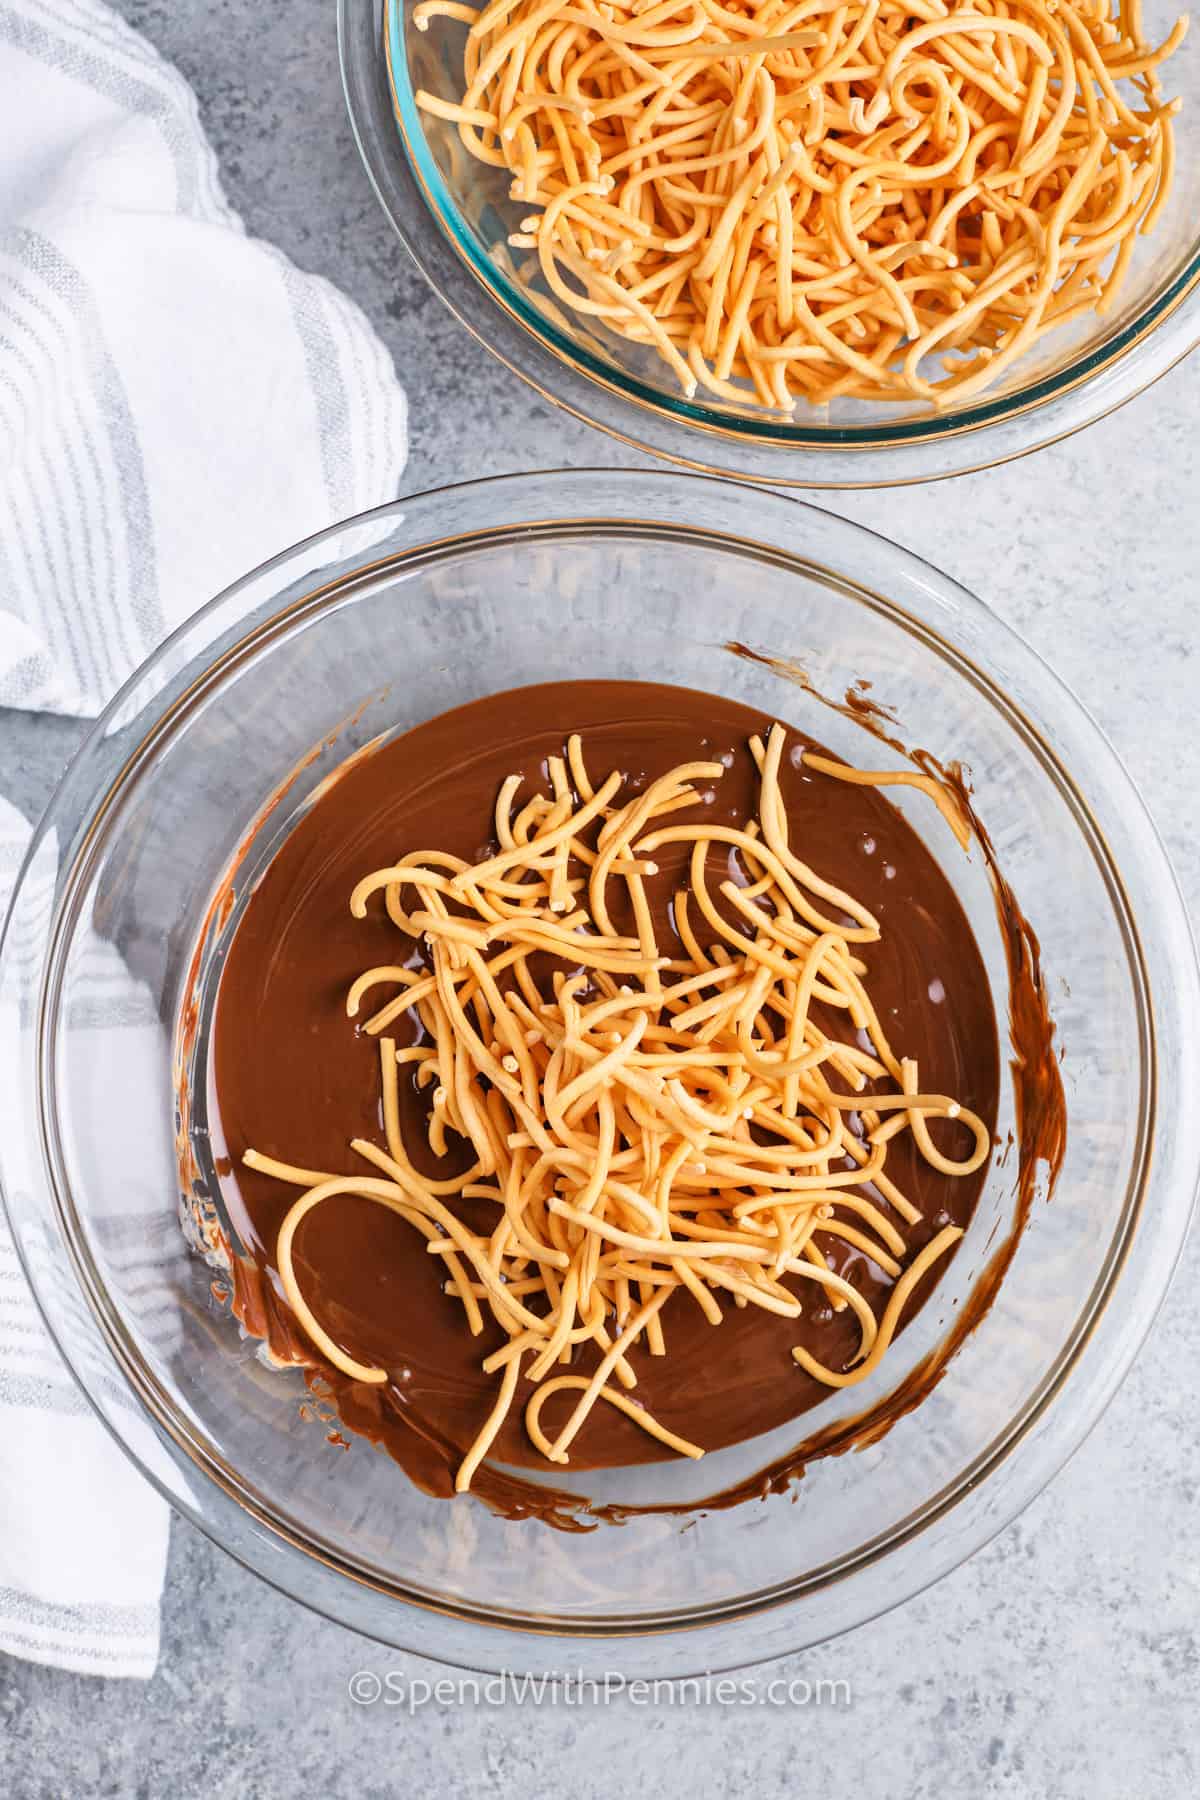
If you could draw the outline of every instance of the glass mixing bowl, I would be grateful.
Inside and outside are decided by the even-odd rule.
[[[686,466],[782,485],[850,487],[922,481],[995,464],[1057,440],[1100,418],[1147,387],[1200,341],[1200,32],[1193,31],[1164,71],[1165,92],[1184,101],[1176,122],[1177,172],[1171,197],[1152,236],[1139,240],[1129,274],[1110,315],[1084,317],[1044,336],[995,388],[934,414],[924,407],[842,400],[823,410],[799,408],[790,420],[707,396],[686,400],[669,370],[645,347],[627,344],[561,308],[516,269],[506,240],[529,208],[509,200],[509,174],[480,165],[462,149],[455,127],[418,111],[413,95],[420,89],[457,101],[463,26],[440,18],[424,33],[410,22],[416,0],[339,0],[339,38],[344,87],[359,148],[383,208],[420,270],[457,317],[482,343],[546,397],[623,441]],[[1165,39],[1180,9],[1177,0],[1145,0],[1144,16],[1151,41]]]
[[[1112,749],[1067,690],[980,602],[927,565],[857,526],[780,496],[676,474],[588,471],[506,478],[409,498],[309,540],[236,584],[167,641],[107,709],[72,765],[36,835],[13,905],[0,974],[0,1062],[21,1128],[0,1144],[0,1167],[18,1247],[51,1330],[92,1404],[146,1474],[182,1512],[260,1576],[345,1624],[401,1647],[475,1667],[549,1666],[663,1675],[743,1664],[817,1642],[914,1593],[972,1552],[1025,1505],[1076,1446],[1115,1390],[1160,1302],[1186,1227],[1200,1157],[1196,1021],[1200,995],[1187,919],[1160,842]],[[213,1271],[185,1246],[179,1227],[179,1156],[201,1184],[212,1169],[203,1125],[208,1002],[232,921],[221,878],[236,865],[235,904],[316,787],[358,745],[501,687],[584,674],[672,681],[751,702],[868,766],[899,761],[851,717],[822,704],[862,679],[926,750],[966,762],[1003,870],[1040,935],[1067,1091],[1069,1144],[1053,1198],[1039,1197],[995,1301],[925,1401],[868,1448],[816,1461],[792,1490],[722,1511],[640,1516],[576,1536],[492,1516],[477,1500],[433,1501],[365,1442],[331,1448],[297,1371],[266,1368],[213,1291]],[[798,1427],[689,1463],[564,1478],[601,1500],[687,1503],[753,1474],[813,1428],[853,1416],[904,1379],[958,1319],[1013,1216],[1017,1156],[998,1156],[963,1247],[868,1389],[834,1393]],[[968,907],[1005,1025],[1008,971],[991,893],[979,855],[966,859],[924,795],[894,790]],[[791,660],[813,686],[730,653],[730,639]],[[1020,1132],[1006,1065],[1000,1131]],[[197,1070],[177,1122],[177,1082]]]

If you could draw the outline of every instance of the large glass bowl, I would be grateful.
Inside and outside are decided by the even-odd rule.
[[[977,600],[923,562],[856,526],[775,494],[668,473],[586,472],[506,478],[409,498],[315,537],[245,578],[168,639],[107,710],[67,773],[34,841],[13,905],[0,972],[0,1062],[18,1129],[0,1144],[0,1167],[17,1244],[52,1332],[92,1403],[141,1468],[183,1512],[256,1573],[343,1623],[402,1647],[471,1666],[618,1668],[628,1675],[717,1669],[794,1650],[860,1622],[947,1572],[1016,1514],[1074,1449],[1115,1390],[1160,1302],[1184,1234],[1200,1159],[1196,1033],[1200,996],[1187,920],[1163,849],[1126,775],[1099,730],[1041,662]],[[370,1446],[330,1447],[297,1373],[266,1368],[213,1291],[213,1271],[184,1245],[178,1221],[181,1157],[189,1183],[212,1173],[203,1119],[207,997],[235,906],[298,810],[353,748],[491,690],[582,674],[674,681],[751,702],[870,766],[899,759],[821,699],[865,679],[908,736],[939,757],[964,759],[1003,870],[1040,935],[1070,1113],[1066,1160],[1052,1197],[1038,1199],[996,1300],[926,1400],[868,1448],[816,1461],[794,1489],[724,1511],[640,1516],[578,1536],[496,1518],[475,1500],[430,1500]],[[824,1427],[887,1395],[949,1332],[1012,1223],[1018,1156],[998,1157],[964,1246],[868,1388],[832,1394],[804,1423]],[[566,1477],[593,1498],[687,1503],[755,1472],[802,1435],[796,1426],[700,1462]],[[1006,1027],[1008,970],[988,879],[921,795],[894,789],[967,905]],[[733,639],[791,661],[815,688],[729,651]],[[1006,1063],[1000,1130],[1021,1133]],[[198,1071],[176,1122],[177,1082]]]
[[[1184,101],[1176,123],[1177,167],[1174,190],[1153,234],[1140,240],[1120,298],[1106,317],[1088,316],[1045,335],[995,388],[934,414],[924,407],[842,400],[823,410],[799,407],[791,420],[703,395],[687,401],[670,372],[651,352],[569,316],[516,267],[506,241],[529,209],[508,199],[508,172],[486,168],[464,152],[454,126],[420,112],[413,97],[419,88],[456,101],[464,26],[440,18],[424,33],[411,24],[415,0],[339,0],[339,37],[344,85],[357,143],[384,210],[428,282],[474,336],[547,398],[620,439],[686,466],[782,485],[848,487],[921,481],[990,466],[1057,440],[1114,410],[1164,373],[1200,341],[1200,32],[1193,31],[1163,72],[1165,92]],[[1165,38],[1180,9],[1177,0],[1146,0],[1143,11],[1150,40]]]

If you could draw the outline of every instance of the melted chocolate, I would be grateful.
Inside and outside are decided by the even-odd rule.
[[[706,819],[743,821],[757,810],[757,778],[746,740],[771,722],[760,713],[705,693],[641,683],[572,682],[507,692],[443,715],[345,767],[290,834],[252,895],[228,953],[217,1001],[213,1074],[217,1108],[232,1165],[222,1187],[244,1255],[234,1261],[239,1315],[280,1357],[321,1371],[345,1425],[382,1441],[415,1481],[432,1493],[451,1492],[454,1469],[494,1402],[495,1381],[478,1367],[501,1333],[472,1338],[423,1243],[398,1217],[360,1197],[336,1197],[315,1210],[296,1235],[296,1267],[306,1294],[328,1330],[353,1357],[388,1368],[387,1387],[358,1385],[324,1364],[289,1313],[273,1262],[273,1242],[296,1190],[240,1166],[246,1148],[334,1173],[364,1173],[348,1142],[355,1135],[383,1143],[377,1043],[345,1016],[345,990],[362,970],[377,963],[421,960],[420,945],[401,945],[380,904],[361,922],[350,917],[348,895],[362,874],[417,849],[438,847],[471,859],[490,853],[494,798],[504,776],[520,771],[530,792],[545,785],[545,758],[580,730],[592,771],[621,768],[632,791],[680,762],[702,757],[729,761]],[[954,889],[912,829],[881,793],[802,769],[793,757],[782,777],[793,842],[823,875],[851,891],[880,919],[885,941],[866,950],[872,996],[895,1044],[920,1062],[923,1087],[950,1092],[994,1125],[998,1092],[998,1040],[986,972]],[[673,1296],[663,1314],[668,1357],[636,1356],[640,1397],[665,1426],[715,1450],[791,1421],[830,1393],[793,1362],[796,1341],[832,1367],[844,1366],[858,1342],[852,1315],[833,1313],[812,1283],[803,1283],[801,1321],[728,1305],[721,1326],[710,1326],[686,1293]],[[967,1224],[987,1174],[948,1180],[926,1165],[905,1133],[889,1147],[888,1173],[923,1211],[924,1223],[902,1228],[912,1255],[947,1222]],[[513,1412],[474,1491],[511,1517],[532,1511],[565,1525],[581,1503],[496,1468],[545,1467]],[[596,1409],[572,1452],[573,1467],[624,1466],[672,1455],[613,1408]],[[684,881],[685,846],[659,853],[660,875],[649,884],[661,945],[672,952],[671,896]],[[879,1309],[890,1280],[851,1245],[826,1237],[821,1248]],[[425,1101],[410,1084],[402,1090],[408,1142],[421,1142]],[[569,1391],[548,1402],[543,1419],[551,1432],[574,1404]],[[905,1323],[919,1309],[949,1260],[944,1258],[906,1308]],[[945,1126],[946,1151],[961,1155],[957,1126]],[[579,1351],[575,1372],[588,1372],[595,1353]],[[491,1224],[494,1207],[468,1221]],[[792,733],[792,746],[821,747]]]

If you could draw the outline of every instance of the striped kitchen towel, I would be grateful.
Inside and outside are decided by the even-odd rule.
[[[159,1602],[167,1547],[167,1508],[109,1438],[68,1371],[39,1316],[7,1227],[0,1217],[0,1651],[92,1674],[149,1676],[157,1658]],[[131,975],[112,946],[96,941],[87,954],[88,1033],[101,1064],[117,1080],[141,1083],[147,1093],[164,1064],[160,1025],[148,992]],[[161,1229],[133,1213],[103,1224],[110,1243],[121,1232],[120,1250],[136,1291],[160,1292],[156,1271],[182,1240],[164,1244]],[[5,908],[30,836],[29,826],[8,802],[0,798],[0,912]],[[7,1064],[17,1037],[0,1003],[0,1121],[22,1087],[19,1071]],[[27,1237],[24,1249],[44,1283],[64,1279],[61,1266],[36,1237]],[[123,1390],[107,1392],[109,1405],[132,1412],[129,1429],[144,1432],[151,1467],[155,1453],[149,1428],[141,1426],[132,1395]],[[10,1133],[6,1177],[19,1184],[18,1133]],[[80,1290],[59,1296],[62,1317],[86,1305]],[[38,948],[9,938],[4,955],[20,959]],[[48,899],[56,869],[51,856],[43,885]],[[113,1369],[105,1367],[98,1378],[113,1384]],[[170,1130],[169,1106],[163,1106],[163,1131]]]
[[[335,520],[396,494],[406,454],[406,404],[388,357],[359,311],[326,281],[300,273],[269,245],[250,239],[225,199],[192,93],[180,76],[99,0],[0,0],[0,705],[91,715],[175,623],[258,562]],[[167,1509],[113,1445],[77,1390],[42,1327],[0,1214],[0,1651],[87,1672],[148,1676],[156,1662]],[[96,1025],[134,1077],[156,1022],[129,1005],[134,978],[97,964]],[[0,915],[5,908],[28,826],[0,800]],[[120,1222],[130,1259],[177,1252],[142,1241],[136,1217]],[[13,1090],[0,1069],[0,1132]],[[0,722],[0,794],[5,784],[4,726]]]
[[[94,714],[163,634],[233,579],[322,526],[395,496],[406,455],[406,406],[389,359],[357,308],[323,279],[301,273],[269,245],[249,238],[226,202],[191,90],[175,70],[99,0],[0,0],[0,704]]]

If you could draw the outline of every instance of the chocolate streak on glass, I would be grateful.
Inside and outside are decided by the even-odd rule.
[[[1000,867],[994,845],[975,807],[968,775],[959,762],[944,763],[924,749],[904,745],[896,713],[871,697],[868,682],[856,683],[839,700],[823,693],[800,663],[731,640],[724,647],[739,658],[768,667],[838,714],[847,717],[944,786],[968,822],[985,860],[1009,974],[1008,1019],[1018,1159],[1014,1206],[1007,1233],[981,1271],[947,1335],[884,1400],[864,1414],[828,1426],[746,1480],[704,1501],[705,1508],[722,1507],[785,1490],[816,1458],[872,1445],[926,1398],[945,1373],[954,1356],[988,1313],[1014,1256],[1038,1195],[1051,1198],[1062,1166],[1067,1142],[1067,1107],[1038,938]],[[644,1509],[614,1506],[602,1510],[613,1521]],[[646,1510],[692,1511],[692,1506]]]

